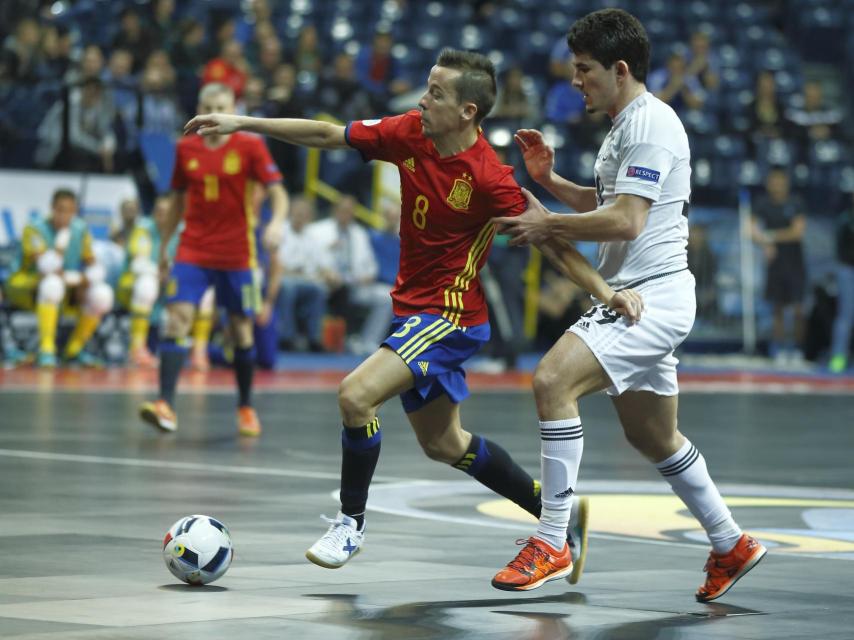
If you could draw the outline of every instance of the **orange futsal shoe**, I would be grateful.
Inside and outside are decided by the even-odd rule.
[[[238,432],[240,436],[256,437],[260,436],[262,430],[260,422],[254,408],[247,406],[238,408],[237,416]]]
[[[514,560],[510,563],[494,577],[491,584],[498,589],[512,591],[530,590],[535,589],[547,582],[569,576],[573,568],[572,556],[568,544],[564,543],[562,551],[558,551],[554,549],[546,542],[535,537],[531,537],[526,540],[522,539],[515,541],[519,545],[525,545]]]
[[[725,554],[719,554],[711,552],[703,570],[707,572],[706,582],[696,591],[696,599],[700,602],[710,602],[724,595],[736,582],[756,565],[767,553],[767,549],[756,539],[746,534],[742,534],[735,546],[731,551]]]
[[[139,413],[142,420],[160,430],[168,432],[174,432],[177,428],[177,418],[175,413],[168,403],[162,399],[155,400],[157,401],[144,403],[140,406]]]

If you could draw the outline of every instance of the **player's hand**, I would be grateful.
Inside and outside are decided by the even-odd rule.
[[[269,223],[263,232],[262,243],[265,249],[269,252],[273,252],[278,249],[283,239],[284,233],[284,226],[280,224],[275,224]]]
[[[168,279],[170,271],[170,260],[166,254],[161,254],[159,257],[158,267],[159,275],[159,279],[161,283],[165,283]]]
[[[511,236],[509,246],[523,246],[529,244],[540,244],[549,238],[548,220],[552,213],[531,193],[523,187],[522,191],[528,201],[528,208],[523,214],[513,217],[498,217],[493,219],[499,233]]]
[[[215,113],[213,114],[197,115],[184,125],[184,134],[197,133],[202,136],[211,135],[227,135],[235,132],[239,130],[240,116],[228,114]]]
[[[631,323],[635,323],[639,321],[644,310],[644,303],[641,295],[632,289],[626,289],[615,293],[607,303],[607,306],[613,311],[627,318]]]
[[[521,129],[516,132],[514,138],[522,152],[528,174],[538,183],[547,181],[553,171],[555,154],[554,149],[545,142],[543,135],[539,130]]]

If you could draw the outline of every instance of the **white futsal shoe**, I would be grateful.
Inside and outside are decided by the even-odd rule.
[[[320,517],[331,525],[325,534],[306,551],[306,558],[315,564],[326,568],[335,569],[340,568],[359,552],[363,543],[365,527],[359,530],[355,519],[338,511],[336,518],[332,519],[322,516]]]

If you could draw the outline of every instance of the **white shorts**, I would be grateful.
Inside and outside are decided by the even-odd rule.
[[[673,352],[686,338],[692,327],[696,312],[695,279],[688,269],[674,274],[649,281],[633,288],[642,296],[645,309],[639,322],[633,325],[601,304],[594,306],[568,330],[582,339],[597,359],[613,384],[606,392],[615,397],[626,391],[650,391],[659,395],[670,396],[678,394],[676,367],[678,361]]]

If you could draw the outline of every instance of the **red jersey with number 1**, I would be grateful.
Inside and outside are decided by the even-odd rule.
[[[207,147],[202,136],[194,135],[181,138],[176,147],[176,160],[171,183],[172,189],[186,191],[184,218],[185,223],[176,254],[175,262],[186,262],[208,268],[231,270],[253,268],[256,262],[256,243],[255,238],[256,214],[253,195],[257,183],[266,185],[282,181],[282,176],[272,159],[262,138],[247,133],[233,133],[225,143],[215,148]]]
[[[478,275],[487,258],[495,232],[492,217],[516,215],[526,210],[527,202],[513,176],[511,167],[502,164],[481,132],[472,147],[451,157],[441,158],[432,142],[423,135],[420,111],[414,110],[401,115],[377,120],[353,121],[346,129],[346,141],[366,158],[383,160],[398,165],[401,184],[401,246],[400,265],[396,282],[391,294],[395,314],[403,316],[419,313],[435,313],[463,327],[481,324],[489,320],[485,299]]]

